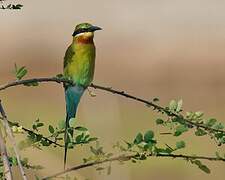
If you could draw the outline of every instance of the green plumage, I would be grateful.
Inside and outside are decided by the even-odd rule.
[[[68,133],[72,136],[74,132],[67,128],[69,128],[70,121],[76,117],[76,113],[77,109],[80,99],[83,94],[85,90],[90,84],[92,81],[94,76],[95,60],[95,47],[93,41],[94,31],[102,29],[92,25],[88,23],[84,23],[77,25],[73,34],[73,42],[68,48],[65,54],[64,61],[64,76],[74,82],[76,86],[69,86],[65,85],[66,112],[66,116],[65,137],[64,135],[65,143],[64,169],[66,164],[67,152],[67,148],[70,141]]]
[[[85,44],[73,42],[68,48],[65,55],[64,62],[64,76],[72,80],[77,84],[87,87],[92,81],[94,76],[95,60],[95,48],[94,44]]]

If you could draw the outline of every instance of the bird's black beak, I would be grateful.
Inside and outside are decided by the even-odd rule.
[[[92,26],[86,29],[79,29],[74,31],[72,35],[72,36],[76,36],[78,34],[86,32],[93,32],[98,30],[102,30],[103,29],[97,26]]]
[[[98,30],[102,30],[103,29],[97,26],[91,26],[89,29],[90,32],[93,32]]]

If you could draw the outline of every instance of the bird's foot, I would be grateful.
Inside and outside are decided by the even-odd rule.
[[[88,92],[91,97],[96,97],[96,95],[93,91],[88,88],[87,87]]]

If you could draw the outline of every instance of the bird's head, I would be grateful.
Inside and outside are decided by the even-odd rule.
[[[74,39],[80,41],[78,40],[83,41],[93,40],[94,34],[94,32],[98,30],[102,30],[103,29],[97,26],[95,26],[89,23],[82,23],[77,25],[76,25],[75,29],[73,33],[73,35]]]

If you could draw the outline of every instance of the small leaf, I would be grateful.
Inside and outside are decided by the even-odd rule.
[[[177,102],[175,100],[171,100],[169,104],[169,110],[171,111],[175,111],[177,107]]]
[[[65,127],[65,122],[66,121],[62,120],[58,122],[58,126],[60,130],[64,129]]]
[[[200,169],[205,172],[205,173],[210,174],[210,170],[206,165],[203,165],[199,166]]]
[[[16,76],[18,80],[20,80],[26,75],[28,71],[27,70],[24,65],[23,67],[19,68],[20,69],[16,72]]]
[[[159,98],[153,98],[153,102],[158,102],[159,100]]]
[[[91,152],[95,155],[98,155],[98,151],[94,148],[91,146],[90,147]]]
[[[38,123],[37,122],[36,127],[40,127],[44,126],[44,123]]]
[[[192,162],[192,163],[197,165],[201,170],[208,174],[210,173],[210,170],[206,165],[202,164],[200,160],[194,160],[190,162]]]
[[[43,146],[49,146],[50,144],[50,142],[45,140],[42,140],[41,143]]]
[[[176,112],[180,112],[181,111],[183,102],[182,99],[178,101],[177,105]]]
[[[175,130],[174,136],[178,136],[187,131],[188,131],[188,128],[184,125],[180,125],[176,127],[176,132]]]
[[[157,125],[165,123],[164,122],[162,119],[158,118],[157,120],[156,118],[156,123]]]
[[[134,140],[134,144],[140,144],[143,140],[143,135],[140,133],[138,133]]]
[[[215,125],[214,124],[214,128],[218,130],[220,129],[224,129],[224,125],[220,123],[219,123]]]
[[[73,129],[80,131],[88,131],[88,129],[84,127],[76,127]]]
[[[33,130],[37,130],[37,128],[35,124],[33,125],[32,126]]]
[[[203,136],[207,134],[203,129],[197,129],[197,131],[195,131],[195,135],[198,136]]]
[[[48,129],[51,134],[55,133],[54,132],[54,130],[53,126],[49,125],[49,128]]]
[[[81,134],[76,137],[76,142],[79,143],[81,142],[84,136],[84,133]]]
[[[89,138],[88,141],[89,142],[98,140],[98,138],[94,137],[93,138]]]
[[[180,141],[176,143],[176,149],[180,149],[185,148],[185,142],[184,141]]]
[[[31,82],[29,83],[25,83],[22,85],[27,86],[38,86],[40,84],[37,82]]]
[[[201,118],[204,114],[203,112],[199,111],[197,111],[196,113],[195,111],[195,116],[196,114],[197,118]]]
[[[146,132],[144,136],[144,140],[147,144],[148,143],[152,140],[154,136],[154,132],[150,130]]]
[[[57,74],[56,77],[59,78],[63,78],[64,77],[63,74]]]
[[[208,120],[205,125],[208,127],[210,127],[214,125],[217,121],[216,119],[212,118]]]

